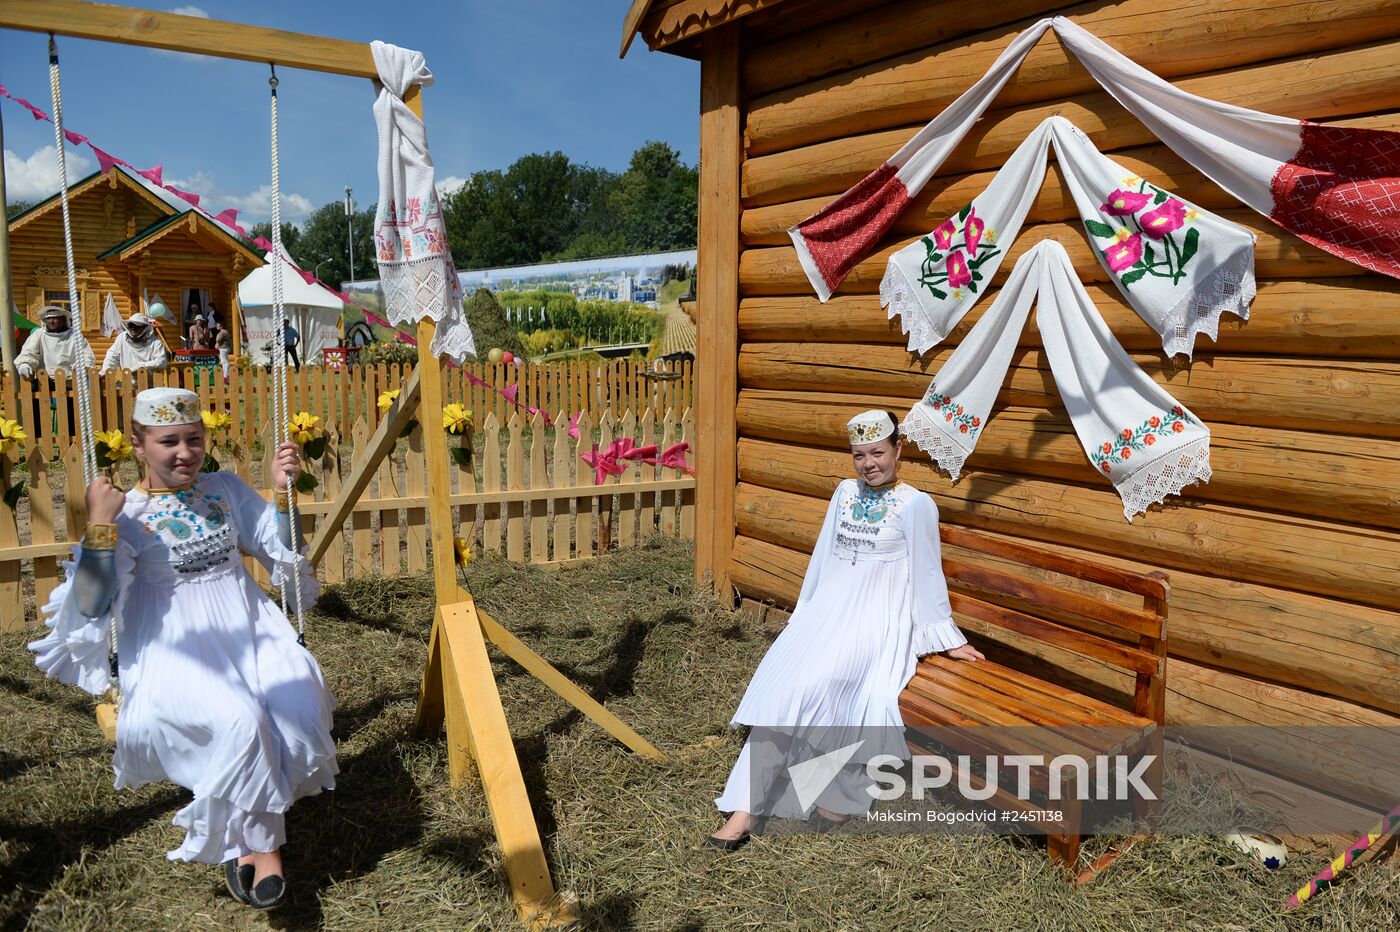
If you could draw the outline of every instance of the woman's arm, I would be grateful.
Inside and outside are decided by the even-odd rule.
[[[824,564],[831,554],[835,535],[835,524],[839,517],[844,480],[833,494],[818,538],[813,550],[794,612],[802,606],[816,591]]]
[[[913,621],[913,644],[916,655],[953,650],[967,644],[967,640],[954,621],[942,566],[937,507],[930,496],[920,493],[910,500],[903,512],[902,521],[908,549]]]

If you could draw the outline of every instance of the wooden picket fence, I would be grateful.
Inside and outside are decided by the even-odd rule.
[[[692,446],[686,461],[693,469],[694,423],[690,410],[644,408],[640,417],[630,409],[618,420],[606,409],[596,425],[586,411],[579,417],[577,441],[568,434],[569,418],[561,411],[550,423],[538,414],[528,418],[514,411],[503,426],[492,411],[478,424],[480,443],[475,434],[448,441],[479,447],[469,463],[450,463],[453,515],[458,535],[470,541],[473,551],[493,551],[519,562],[559,564],[588,559],[613,548],[633,545],[652,534],[694,539],[694,476],[655,464],[626,462],[624,472],[596,484],[594,470],[578,457],[596,444],[604,450],[617,438],[634,437],[638,445],[656,444],[660,451],[683,441]],[[0,455],[0,478],[7,484],[24,477],[28,492],[15,511],[0,505],[0,630],[11,630],[35,621],[33,606],[44,604],[61,578],[59,560],[66,558],[86,523],[79,445],[71,442],[63,451],[62,495],[55,487],[56,469],[43,444],[31,442],[24,455],[28,476],[13,476],[21,455],[15,448]],[[328,584],[363,575],[391,576],[425,571],[429,565],[427,470],[422,431],[441,427],[420,422],[385,460],[321,560],[317,575]],[[323,456],[310,466],[318,487],[300,503],[306,539],[313,537],[318,519],[332,510],[357,449],[364,449],[374,429],[368,418],[357,417],[345,435],[331,427]],[[215,452],[222,465],[271,497],[264,458],[254,458],[251,444],[235,435],[227,448]],[[268,580],[260,565],[246,562],[260,583]],[[33,598],[25,589],[32,578]]]
[[[693,362],[644,364],[618,359],[600,366],[572,360],[517,366],[478,364],[446,368],[443,379],[444,399],[465,404],[482,421],[489,412],[504,424],[512,411],[542,410],[548,417],[585,411],[596,425],[607,408],[616,411],[653,409],[659,418],[668,410],[683,410],[694,405]],[[127,431],[135,393],[152,386],[179,386],[198,392],[204,409],[231,413],[237,437],[250,447],[271,418],[273,377],[267,368],[233,370],[227,383],[218,368],[179,366],[160,372],[90,373],[95,429]],[[380,417],[376,402],[381,392],[401,387],[413,367],[383,364],[336,369],[310,365],[289,373],[290,409],[319,415],[325,423],[348,424],[364,418],[372,432]],[[0,415],[20,422],[30,439],[42,446],[51,459],[77,439],[73,377],[61,373],[28,381],[6,373],[0,380]],[[517,406],[501,394],[514,387]],[[486,384],[473,384],[468,373]]]

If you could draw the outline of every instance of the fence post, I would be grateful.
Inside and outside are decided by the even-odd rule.
[[[0,631],[20,630],[24,622],[24,602],[21,589],[21,560],[0,560]],[[16,510],[0,505],[0,554],[4,549],[20,546]],[[7,489],[13,480],[12,471],[19,454],[18,447],[0,453],[0,480]],[[37,454],[40,448],[36,443],[33,449]],[[41,458],[45,455],[39,452]]]
[[[507,490],[520,492],[524,487],[524,471],[522,433],[522,420],[516,411],[508,423],[508,440],[506,471]],[[507,558],[514,562],[524,562],[524,502],[518,499],[506,502],[506,536]]]
[[[530,502],[530,519],[529,540],[530,562],[535,563],[547,562],[549,558],[549,520],[548,511],[551,501],[547,498],[532,498]],[[547,424],[541,414],[537,413],[529,419],[532,433],[530,448],[530,488],[536,491],[549,488],[547,457],[545,451],[545,436]]]

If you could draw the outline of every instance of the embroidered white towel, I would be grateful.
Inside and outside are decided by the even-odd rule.
[[[824,302],[854,266],[867,255],[963,137],[1044,32],[1052,25],[1061,41],[1103,87],[1177,153],[1235,197],[1315,246],[1368,269],[1400,279],[1400,133],[1311,123],[1242,108],[1189,94],[1151,73],[1064,17],[1040,20],[1014,38],[984,76],[889,159],[844,194],[789,231],[814,290]]]
[[[1127,520],[1189,485],[1210,480],[1209,429],[1136,365],[1114,338],[1075,273],[1066,251],[1057,241],[1040,241],[1019,259],[996,301],[935,377],[923,399],[912,408],[902,425],[905,433],[956,479],[981,435],[1034,299],[1045,353],[1072,426],[1089,460],[1111,481],[1123,502]]]
[[[459,362],[475,352],[473,337],[465,316],[462,291],[448,245],[434,182],[434,172],[424,124],[402,100],[410,85],[430,86],[433,80],[422,53],[375,41],[370,44],[379,76],[377,96],[373,106],[378,132],[378,170],[380,191],[375,224],[376,251],[386,316],[393,324],[410,327],[426,316],[438,324],[430,350]]]
[[[1197,332],[1216,338],[1220,314],[1228,311],[1246,319],[1255,291],[1252,232],[1152,185],[1100,153],[1085,134],[1063,117],[1053,116],[1042,122],[1015,151],[984,192],[931,233],[892,255],[881,283],[881,300],[909,335],[909,349],[921,353],[940,342],[977,301],[1020,229],[1045,177],[1048,144],[1053,146],[1095,255],[1139,315],[1160,334],[1165,353],[1191,355]]]

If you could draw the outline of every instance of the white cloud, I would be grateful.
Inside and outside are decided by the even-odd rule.
[[[208,61],[210,57],[195,54],[158,49],[154,49],[155,54],[187,61]],[[192,5],[183,5],[171,9],[166,12],[187,16],[208,19],[210,15],[207,11]]]
[[[439,197],[444,199],[467,184],[468,179],[458,176],[450,175],[436,180],[436,187]]]
[[[55,146],[49,145],[40,148],[27,159],[21,159],[13,150],[5,149],[3,155],[7,201],[39,201],[57,193],[60,186]],[[67,151],[66,156],[68,181],[70,185],[90,173],[95,166],[93,160],[77,152]]]
[[[170,185],[200,195],[202,207],[216,214],[229,207],[237,208],[240,213],[239,223],[246,227],[259,222],[271,220],[271,184],[266,184],[246,195],[232,194],[218,184],[213,175],[202,170],[185,179],[166,179]],[[314,208],[309,199],[302,195],[284,190],[281,196],[281,214],[283,222],[297,223],[303,220],[313,212]]]

